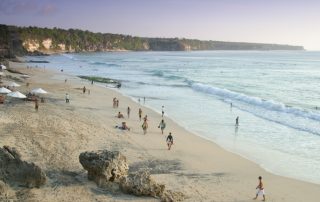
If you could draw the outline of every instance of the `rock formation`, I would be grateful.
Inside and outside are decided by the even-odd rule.
[[[143,170],[133,173],[128,174],[128,165],[126,161],[126,157],[119,152],[115,151],[100,150],[95,152],[85,152],[80,154],[79,160],[82,165],[88,172],[88,179],[96,182],[98,186],[102,187],[112,192],[116,192],[120,189],[123,193],[132,194],[138,196],[149,196],[153,197],[158,198],[165,202],[181,201],[185,198],[184,194],[180,192],[175,192],[170,190],[166,190],[164,184],[160,184],[153,180],[150,175],[149,171]]]
[[[118,182],[120,178],[128,174],[128,165],[126,161],[126,157],[117,151],[113,151],[101,150],[96,152],[85,152],[80,154],[79,160],[82,165],[88,172],[88,179],[97,182],[98,186],[102,186],[108,182]]]
[[[33,163],[29,163],[25,161],[21,160],[21,155],[17,152],[15,148],[12,148],[8,146],[4,146],[3,148],[0,148],[0,180],[9,183],[15,183],[20,186],[34,187],[38,187],[46,183],[46,176],[44,172],[38,166]]]
[[[165,185],[156,183],[151,177],[149,172],[145,170],[143,170],[138,172],[129,174],[128,177],[121,178],[120,185],[121,190],[125,192],[126,193],[133,194],[139,196],[146,196],[161,197],[163,194],[165,189]]]
[[[139,170],[141,171],[135,173],[131,173],[126,177],[121,178],[120,183],[120,189],[125,193],[132,194],[138,196],[150,196],[161,199],[161,201],[168,202],[178,201],[182,201],[185,197],[183,193],[179,192],[175,192],[170,190],[166,190],[164,184],[160,184],[151,178],[149,171],[145,170]]]

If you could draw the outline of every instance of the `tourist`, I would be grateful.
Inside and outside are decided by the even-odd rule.
[[[164,115],[164,106],[162,106],[162,118]]]
[[[67,92],[65,96],[66,103],[69,103],[69,94]]]
[[[86,91],[86,87],[84,85],[83,89],[83,93],[84,95]]]
[[[138,102],[140,103],[140,98],[138,98]]]
[[[261,201],[265,201],[265,194],[264,187],[262,181],[262,177],[260,176],[257,178],[259,179],[259,183],[257,187],[256,188],[257,190],[255,198],[252,199],[256,200],[258,196],[258,195],[262,195],[263,196],[263,200]]]
[[[142,125],[143,130],[144,134],[144,136],[147,132],[148,126],[147,120],[146,122],[146,119]]]
[[[170,150],[172,145],[173,145],[173,138],[171,132],[170,132],[166,139],[167,144],[168,148],[168,150]]]
[[[143,119],[144,121],[148,121],[148,118],[146,114],[145,117]]]
[[[141,121],[142,114],[142,110],[143,109],[139,108],[139,120]]]
[[[35,110],[38,111],[39,106],[37,97],[35,100]]]
[[[122,122],[122,125],[120,126],[116,126],[116,128],[118,128],[122,130],[126,130],[130,131],[130,129],[126,124],[126,122]]]
[[[116,106],[118,109],[119,105],[119,100],[117,98],[116,102]]]
[[[94,81],[92,79],[91,81],[91,85],[93,85]]]
[[[113,100],[113,108],[117,107],[116,106],[116,97],[114,97]]]
[[[129,119],[130,116],[130,112],[131,110],[129,106],[128,106],[127,111],[127,115]]]
[[[235,127],[236,125],[236,127],[239,126],[239,116],[237,116],[236,121]]]
[[[160,123],[159,124],[158,128],[160,128],[163,135],[163,132],[166,126],[166,124],[163,119],[162,119]]]
[[[120,112],[117,113],[119,114],[115,117],[120,118],[124,118],[123,114]]]

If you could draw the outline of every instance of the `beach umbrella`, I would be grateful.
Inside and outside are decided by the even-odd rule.
[[[4,70],[8,68],[7,67],[3,65],[0,65],[1,68],[0,69]]]
[[[22,86],[14,82],[11,83],[7,86],[13,87],[17,87]]]
[[[25,74],[23,75],[22,75],[19,77],[26,78],[30,78],[30,76]]]
[[[21,98],[19,99],[26,98],[26,96],[18,91],[13,92],[9,93],[8,92],[7,96],[15,98]]]
[[[45,94],[49,93],[41,88],[35,88],[37,89],[33,89],[31,92],[31,93],[38,94]]]
[[[0,90],[0,94],[5,94],[13,92],[12,91],[4,87],[1,87]]]

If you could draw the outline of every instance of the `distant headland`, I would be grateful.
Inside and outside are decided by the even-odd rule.
[[[57,28],[21,27],[6,25],[0,25],[0,57],[5,58],[11,58],[16,56],[31,55],[38,55],[69,52],[93,52],[116,51],[185,51],[208,50],[304,50],[304,46],[297,46],[273,44],[238,42],[211,41],[205,41],[193,39],[175,38],[153,38],[137,37],[128,35],[104,33],[96,33],[75,29],[68,29],[68,30]]]

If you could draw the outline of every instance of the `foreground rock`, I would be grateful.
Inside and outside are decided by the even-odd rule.
[[[0,201],[3,202],[16,201],[16,197],[15,194],[10,188],[7,184],[0,180]]]
[[[95,152],[85,152],[80,154],[79,160],[82,165],[88,172],[88,179],[96,182],[98,186],[108,189],[108,191],[114,192],[121,191],[128,194],[132,194],[138,196],[149,196],[161,199],[161,201],[169,202],[178,201],[182,201],[185,197],[182,193],[170,191],[165,189],[165,185],[155,182],[150,175],[149,171],[143,170],[138,172],[132,173],[128,175],[129,168],[125,158],[120,152],[116,151],[99,150]]]
[[[143,170],[138,172],[129,174],[129,176],[122,178],[120,182],[120,187],[122,191],[126,193],[131,194],[138,196],[150,196],[161,199],[161,201],[170,202],[177,201],[181,201],[186,197],[180,192],[174,192],[170,190],[166,190],[164,184],[160,184],[151,178],[149,171]]]
[[[2,147],[4,148],[0,148],[0,180],[9,183],[14,183],[20,186],[35,187],[39,187],[45,184],[46,180],[46,176],[44,172],[38,166],[33,163],[29,163],[25,161],[21,160],[21,156],[14,148],[7,146]]]
[[[80,154],[79,159],[81,164],[88,172],[88,179],[97,182],[98,186],[102,186],[109,182],[119,182],[120,178],[128,174],[128,165],[126,161],[126,157],[121,154],[120,152],[116,151],[99,150],[95,152],[85,152]]]

